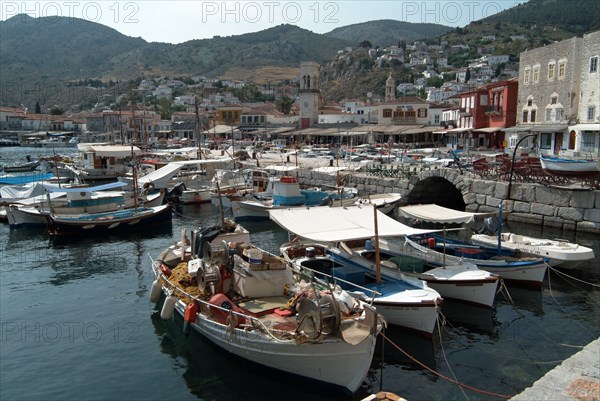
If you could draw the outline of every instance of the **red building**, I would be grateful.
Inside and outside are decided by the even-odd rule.
[[[460,94],[460,111],[458,127],[449,133],[457,134],[456,143],[467,148],[483,148],[502,149],[506,146],[504,129],[515,126],[516,120],[518,85],[518,80],[515,78],[500,82],[491,83]]]

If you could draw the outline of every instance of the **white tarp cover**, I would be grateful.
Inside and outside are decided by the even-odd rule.
[[[147,184],[166,180],[167,181],[173,177],[183,166],[183,164],[175,163],[170,163],[142,177],[138,178],[138,185],[141,186]]]
[[[437,223],[469,223],[473,221],[476,216],[483,216],[492,214],[490,213],[481,213],[463,212],[439,206],[435,204],[426,204],[422,205],[410,205],[397,208],[400,215],[407,218],[411,218],[423,221]]]
[[[306,239],[319,242],[333,242],[357,239],[370,238],[375,235],[374,222],[374,208],[370,205],[363,206],[339,207],[331,207],[327,206],[307,208],[303,207],[269,210],[270,218],[286,230]],[[433,232],[431,230],[416,229],[405,225],[382,213],[377,210],[378,235],[384,237],[412,235]]]
[[[91,187],[67,187],[69,188],[61,187],[63,188],[52,186],[53,187],[47,186],[46,187],[49,192],[61,192],[65,193],[86,192],[95,192],[124,187],[128,185],[127,183],[118,181],[117,182],[113,182]]]
[[[24,199],[37,196],[44,195],[46,194],[46,189],[49,185],[47,183],[39,182],[35,182],[22,185],[7,185],[0,188],[0,197],[2,202],[9,202],[21,199]]]

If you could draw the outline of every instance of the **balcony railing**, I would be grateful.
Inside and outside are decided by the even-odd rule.
[[[486,114],[502,114],[502,107],[500,106],[486,106],[485,111]]]

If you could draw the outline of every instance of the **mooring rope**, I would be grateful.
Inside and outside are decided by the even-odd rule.
[[[393,346],[407,357],[429,372],[434,374],[439,377],[459,386],[462,388],[465,388],[478,393],[492,396],[505,399],[509,399],[512,397],[506,395],[490,392],[483,390],[478,389],[463,383],[457,381],[436,371],[419,361],[396,344],[383,333],[381,333],[384,339],[389,342]]]

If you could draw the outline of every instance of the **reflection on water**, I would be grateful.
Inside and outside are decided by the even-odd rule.
[[[491,340],[495,340],[499,337],[497,329],[499,324],[495,316],[495,309],[479,307],[463,303],[445,300],[442,307],[442,314],[446,328],[450,330],[463,330],[483,336],[487,336]]]

